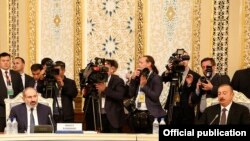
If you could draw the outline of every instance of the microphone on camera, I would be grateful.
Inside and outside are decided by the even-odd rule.
[[[219,114],[216,114],[214,118],[210,123],[209,125],[212,125],[217,118],[218,118]]]
[[[52,128],[52,133],[54,133],[54,125],[50,114],[48,115]]]

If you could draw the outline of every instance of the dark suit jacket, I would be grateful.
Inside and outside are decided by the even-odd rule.
[[[159,75],[155,73],[152,73],[149,77],[146,85],[140,89],[145,93],[145,100],[147,108],[150,114],[154,116],[155,117],[162,117],[166,115],[166,113],[163,109],[159,100],[159,98],[161,94],[163,88],[163,84],[161,79]],[[135,80],[131,80],[131,81],[129,85],[129,93],[130,97],[137,96],[138,92],[138,82]]]
[[[229,111],[227,119],[227,124],[232,125],[236,125],[243,124],[241,125],[250,124],[250,115],[249,110],[248,108],[244,106],[233,102]],[[197,123],[198,124],[206,124],[210,125],[211,123],[214,124],[218,125],[220,120],[221,107],[220,104],[216,104],[218,105],[209,106],[211,107],[206,108],[200,119]],[[217,114],[218,116],[218,117],[216,116]],[[215,120],[214,121],[214,122],[211,121]]]
[[[34,87],[35,81],[33,78],[34,77],[28,76],[30,75],[25,74],[25,88],[30,87]]]
[[[250,68],[246,68],[248,69],[237,70],[234,74],[231,82],[231,87],[232,85],[233,89],[243,93],[249,98],[250,98],[250,87],[249,83],[250,79]]]
[[[178,106],[174,107],[173,108],[173,112],[172,123],[175,124],[192,124],[194,123],[195,115],[194,106],[195,108],[195,102],[192,101],[192,97],[194,94],[196,87],[196,85],[200,76],[199,74],[189,69],[188,74],[191,74],[193,77],[193,81],[190,87],[187,86],[187,82],[185,81],[184,85],[181,85],[180,88],[180,102]],[[168,82],[172,80],[172,76],[168,75],[162,74],[162,78],[163,82]],[[170,98],[172,94],[170,94],[171,90],[170,90],[168,95],[167,100],[165,107],[165,110],[166,108],[169,112]]]
[[[7,88],[5,83],[4,80],[1,69],[0,71],[0,91],[1,89],[0,98],[0,117],[5,117],[5,106],[4,99],[7,98]],[[12,70],[10,70],[10,72],[12,84],[13,89],[14,93],[14,98],[18,93],[22,92],[23,88],[22,80],[20,74]]]
[[[18,131],[19,133],[23,133],[28,130],[27,129],[27,111],[26,104],[24,103],[18,105],[13,107],[11,110],[10,115],[9,117],[12,118],[16,118],[16,119],[18,123]],[[52,115],[50,107],[47,106],[42,104],[38,104],[37,106],[37,110],[38,124],[41,125],[51,125],[50,118],[49,120],[49,115]]]
[[[66,122],[74,122],[74,112],[73,105],[72,101],[73,103],[73,98],[75,98],[76,97],[78,92],[77,89],[75,81],[71,79],[65,77],[63,81],[64,81],[64,86],[62,87],[61,94],[62,108],[63,116],[63,120]]]
[[[105,108],[106,114],[109,121],[113,128],[120,128],[125,119],[124,118],[125,112],[124,114],[123,100],[125,93],[125,85],[123,79],[116,75],[111,75],[111,77],[109,81],[108,86],[105,91],[104,94],[106,96],[104,108]]]

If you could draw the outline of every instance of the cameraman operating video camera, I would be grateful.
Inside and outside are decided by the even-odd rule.
[[[218,73],[216,73],[216,64],[214,59],[208,57],[201,60],[201,66],[204,76],[201,77],[197,83],[194,97],[195,100],[198,104],[199,105],[197,109],[197,118],[199,119],[201,115],[206,107],[206,98],[213,98],[217,97],[218,87],[222,84],[230,84],[230,79],[228,75],[221,75]]]
[[[186,51],[183,49],[177,49],[177,51],[170,57],[169,62],[166,67],[166,71],[162,73],[162,78],[163,82],[170,82],[170,88],[165,107],[166,110],[167,108],[168,120],[168,124],[194,124],[195,118],[195,113],[194,109],[195,105],[192,99],[192,97],[196,87],[196,84],[200,76],[199,74],[193,71],[189,68],[188,63],[190,58]]]
[[[123,105],[123,100],[125,93],[125,85],[123,80],[119,76],[114,74],[118,67],[118,63],[114,60],[108,59],[95,58],[95,64],[91,63],[84,69],[80,75],[81,82],[82,88],[82,92],[85,99],[84,106],[84,113],[86,124],[86,130],[94,130],[106,133],[120,133],[122,125],[124,121],[124,114],[125,116]]]

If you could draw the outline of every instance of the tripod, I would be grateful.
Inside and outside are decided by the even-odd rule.
[[[98,93],[99,92],[95,89],[94,85],[90,85],[92,86],[89,86],[88,96],[85,98],[87,99],[86,103],[84,107],[84,114],[85,120],[86,120],[88,124],[87,125],[87,130],[91,130],[100,131],[100,133],[103,129],[102,125],[101,108],[101,98]],[[92,119],[93,117],[93,121]],[[88,120],[90,121],[87,121]]]
[[[56,86],[56,82],[51,80],[47,80],[46,82],[45,80],[45,90],[44,94],[45,92],[44,98],[53,98],[53,111],[53,115],[55,115],[54,113],[57,113],[55,112],[57,109],[58,113],[58,117],[59,115],[57,122],[61,122],[62,120],[62,113],[60,109],[59,104],[57,97],[59,94],[59,90]]]
[[[172,124],[171,123],[173,119],[173,110],[174,106],[179,106],[180,100],[180,92],[179,85],[181,81],[181,78],[182,74],[180,73],[175,73],[172,78],[171,82],[170,83],[170,94],[169,92],[170,97],[168,98],[170,98],[168,108],[169,106],[168,113],[168,124]]]

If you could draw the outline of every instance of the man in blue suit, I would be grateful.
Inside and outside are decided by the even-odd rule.
[[[31,113],[33,114],[34,120],[34,125],[49,125],[51,124],[50,119],[50,117],[52,114],[50,107],[47,106],[42,104],[38,103],[38,95],[37,91],[33,88],[31,87],[27,87],[23,92],[23,99],[25,103],[23,103],[13,107],[11,110],[10,115],[9,117],[13,119],[15,117],[18,123],[18,132],[21,133],[26,133],[24,132],[30,133],[34,132],[32,126],[30,126],[31,124],[31,117]]]

